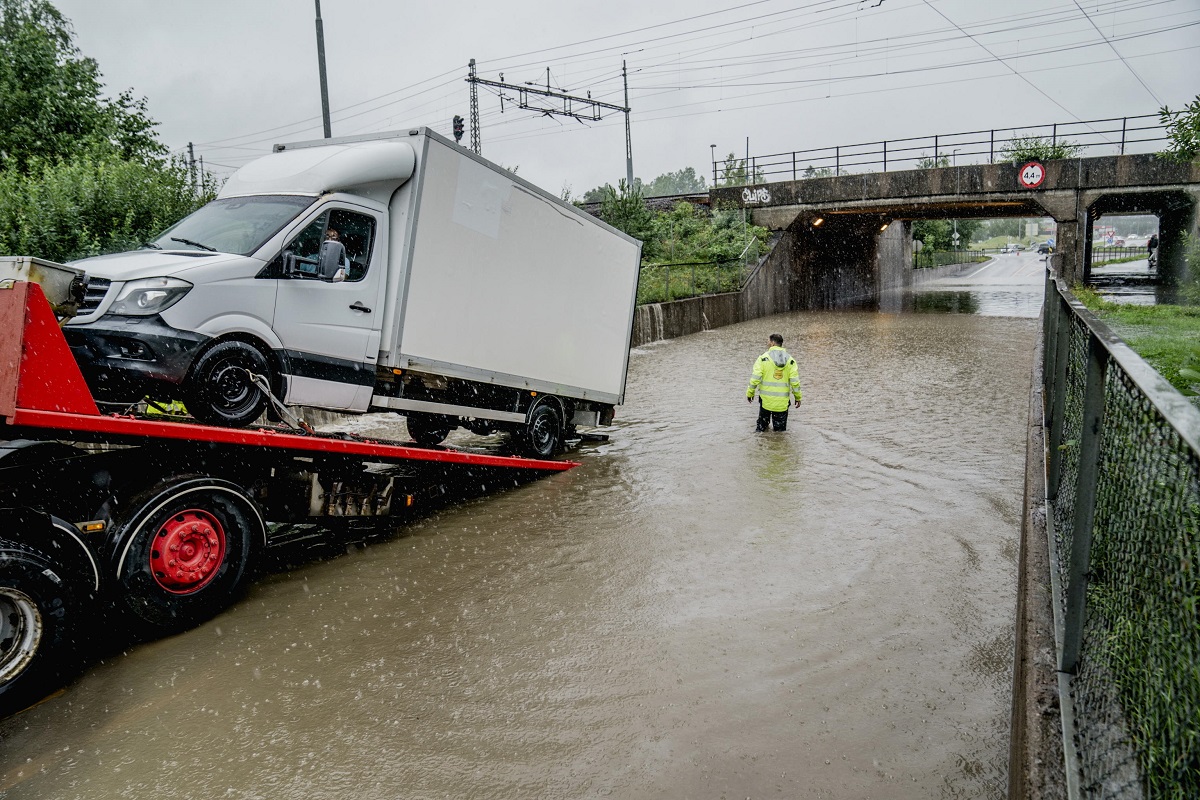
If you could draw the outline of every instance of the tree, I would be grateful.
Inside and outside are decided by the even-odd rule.
[[[802,174],[803,179],[829,177],[834,176],[834,170],[827,167],[816,168],[810,164],[805,169]]]
[[[154,137],[155,124],[146,113],[145,99],[135,100],[128,89],[113,100],[103,98],[100,72],[94,59],[83,57],[74,45],[70,25],[48,0],[0,0],[0,135],[0,169],[26,169],[37,159],[52,160],[76,156],[85,151],[111,151],[123,158],[144,161],[163,157],[167,149]]]
[[[646,197],[655,197],[680,194],[690,194],[703,192],[707,189],[705,178],[696,174],[694,168],[688,167],[677,171],[665,173],[658,176],[645,186],[644,193]]]
[[[646,207],[640,186],[629,188],[625,181],[621,180],[616,190],[608,184],[604,188],[604,196],[601,202],[600,217],[607,223],[633,237],[643,241],[643,259],[652,256],[653,244],[650,237],[654,216]]]
[[[21,253],[61,261],[134,248],[212,198],[217,187],[210,173],[196,177],[181,160],[165,160],[166,149],[158,140],[144,99],[135,99],[131,90],[122,91],[115,100],[104,99],[100,72],[95,60],[82,56],[74,46],[69,22],[46,0],[0,0],[0,253]]]
[[[983,226],[979,220],[957,220],[933,219],[914,221],[912,226],[913,238],[922,241],[925,247],[933,251],[944,251],[956,249],[952,235],[957,231],[959,238],[957,249],[969,249],[969,245]]]
[[[1000,155],[1003,160],[1015,162],[1038,161],[1044,161],[1074,158],[1083,150],[1081,146],[1063,139],[1053,141],[1040,137],[1033,136],[1025,137],[1015,136],[1001,147]]]
[[[754,169],[753,180],[748,180],[747,163],[745,159],[738,160],[732,151],[725,159],[721,175],[720,185],[729,186],[745,185],[751,183],[757,184],[765,182],[765,177],[763,171],[757,168]]]
[[[1162,154],[1180,162],[1190,162],[1200,157],[1200,94],[1181,111],[1173,112],[1165,105],[1159,112],[1160,122],[1166,126],[1168,145]]]

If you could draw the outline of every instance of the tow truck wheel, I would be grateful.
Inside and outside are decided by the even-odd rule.
[[[8,715],[31,704],[52,688],[70,664],[71,642],[76,615],[82,611],[75,588],[63,572],[45,553],[28,545],[0,539],[0,716]]]
[[[182,631],[210,618],[233,602],[248,577],[253,552],[265,539],[265,524],[256,506],[234,483],[206,478],[166,481],[128,504],[129,516],[114,522],[106,549],[116,581],[115,603],[130,615],[136,626],[158,634]]]
[[[559,413],[551,404],[545,403],[535,408],[530,415],[529,420],[521,433],[522,450],[528,455],[538,458],[549,458],[556,454],[561,444],[563,429]]]
[[[406,422],[410,436],[417,444],[432,445],[440,444],[448,435],[452,427],[451,423],[445,416],[419,413],[412,413],[407,415]]]
[[[270,367],[264,354],[252,345],[239,341],[225,341],[216,345],[202,354],[193,366],[185,387],[187,409],[197,419],[206,423],[231,427],[245,427],[259,418],[265,409],[268,401],[262,390],[251,381],[249,372],[264,376],[270,385]]]

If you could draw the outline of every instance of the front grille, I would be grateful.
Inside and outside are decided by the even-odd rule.
[[[95,312],[105,297],[111,284],[111,280],[92,277],[88,277],[84,297],[78,308],[78,315],[82,316]]]

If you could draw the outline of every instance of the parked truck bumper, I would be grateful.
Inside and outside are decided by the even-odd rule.
[[[159,317],[128,317],[107,315],[89,324],[63,327],[63,332],[86,381],[97,399],[107,401],[135,401],[163,387],[182,383],[196,357],[208,341],[209,337],[171,327]]]

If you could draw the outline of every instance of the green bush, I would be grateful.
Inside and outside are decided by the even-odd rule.
[[[1024,137],[1014,136],[1011,140],[1003,145],[1000,152],[1002,160],[1016,162],[1035,161],[1044,161],[1074,158],[1083,150],[1081,146],[1063,139],[1051,140],[1035,136]]]
[[[98,150],[72,160],[54,161],[34,159],[24,172],[15,168],[0,170],[0,253],[35,256],[61,262],[134,248],[211,199],[215,188],[210,177],[194,192],[186,167],[178,161],[162,162],[125,160],[113,152]]]

